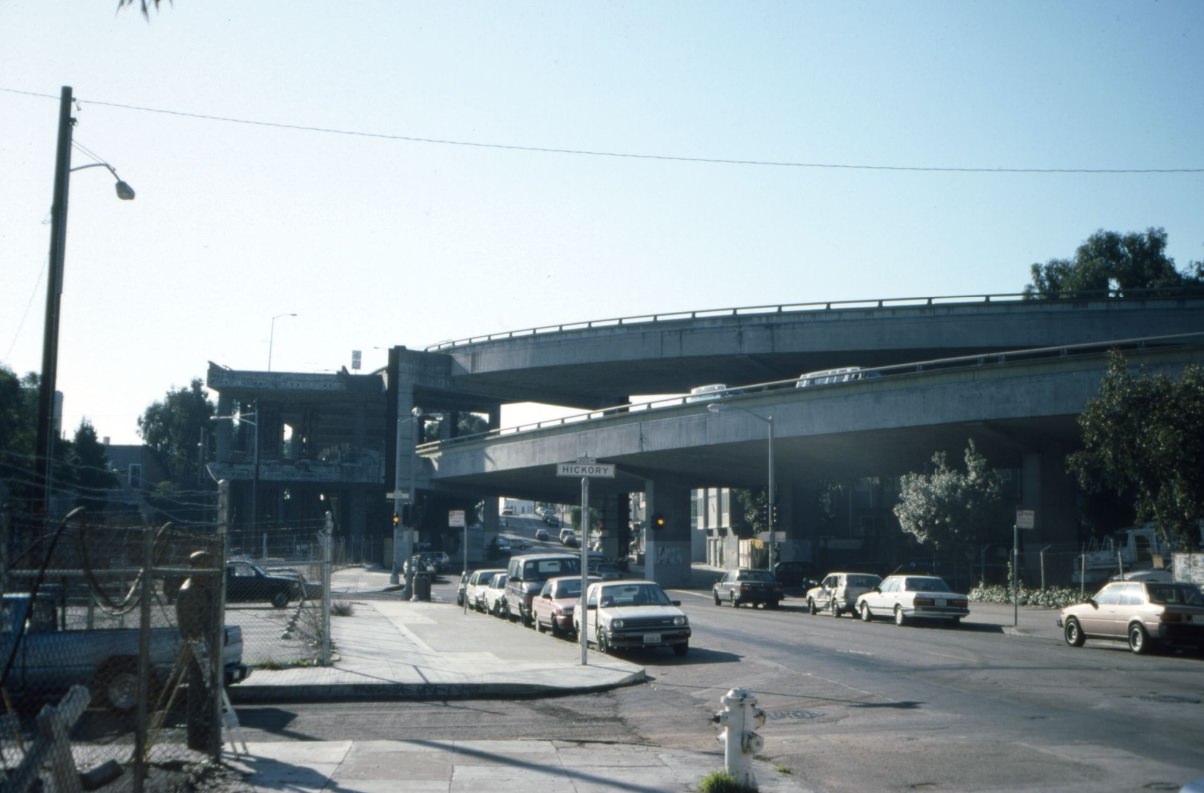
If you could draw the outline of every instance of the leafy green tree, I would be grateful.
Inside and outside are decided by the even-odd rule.
[[[1024,288],[1025,296],[1029,298],[1073,297],[1085,293],[1101,294],[1113,288],[1121,295],[1154,291],[1180,292],[1204,290],[1204,262],[1193,262],[1185,273],[1177,270],[1174,261],[1166,255],[1167,235],[1163,228],[1150,228],[1144,233],[1120,233],[1101,230],[1089,237],[1077,250],[1073,259],[1051,259],[1045,264],[1032,264],[1031,269],[1032,283]]]
[[[1122,353],[1113,352],[1097,397],[1091,400],[1079,418],[1084,448],[1068,457],[1068,469],[1077,476],[1079,483],[1090,492],[1104,490],[1133,496],[1138,520],[1155,520],[1164,538],[1184,542],[1198,542],[1198,522],[1204,515],[1204,367],[1190,364],[1177,381],[1163,374],[1131,374]]]
[[[195,489],[197,482],[203,482],[201,467],[202,456],[199,444],[216,409],[209,400],[200,378],[194,378],[188,387],[168,391],[163,401],[153,402],[138,420],[139,433],[146,444],[156,456],[167,475],[167,479],[181,487]]]
[[[933,454],[931,473],[908,473],[901,476],[899,501],[893,509],[903,531],[913,536],[919,542],[956,555],[963,555],[973,548],[995,539],[998,535],[1002,488],[1001,478],[997,472],[987,467],[986,458],[977,452],[974,442],[969,440],[964,454],[965,472],[949,467],[944,451]]]

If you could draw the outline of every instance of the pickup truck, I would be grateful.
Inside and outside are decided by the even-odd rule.
[[[138,628],[64,629],[64,616],[54,598],[42,593],[33,598],[27,593],[5,593],[0,614],[0,670],[13,658],[5,687],[17,700],[44,701],[62,694],[75,684],[85,685],[93,692],[93,701],[118,713],[129,713],[137,706],[138,666],[140,632]],[[152,693],[169,677],[181,650],[180,634],[173,626],[150,629],[150,656],[152,667]],[[224,678],[227,686],[245,680],[251,671],[242,662],[242,634],[239,626],[226,626],[223,653]]]

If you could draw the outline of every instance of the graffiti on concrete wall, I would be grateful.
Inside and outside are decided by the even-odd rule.
[[[688,564],[687,547],[683,545],[675,543],[656,543],[655,548],[655,564],[658,566],[664,565],[669,566],[679,566]]]

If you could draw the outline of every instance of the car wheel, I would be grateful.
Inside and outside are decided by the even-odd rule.
[[[872,619],[872,615],[867,603],[863,602],[860,605],[860,615],[863,622],[870,622]]]
[[[736,608],[740,605],[737,599],[736,595],[733,591],[729,596],[729,600],[731,607]]]
[[[808,598],[808,610],[811,615],[815,615],[819,612],[814,601],[812,598]]]
[[[97,673],[95,684],[98,700],[108,709],[119,714],[128,714],[133,712],[137,705],[137,698],[139,679],[136,660],[128,659],[108,661]],[[150,692],[152,700],[155,695],[155,681],[152,674]]]
[[[289,601],[289,597],[287,592],[281,591],[273,594],[270,600],[272,606],[276,608],[283,608],[287,606]]]
[[[780,601],[776,600],[771,600],[766,603],[766,607],[774,610],[778,609],[780,605]]]
[[[599,653],[609,654],[609,646],[605,632],[601,626],[598,626],[596,633],[596,641]]]
[[[680,657],[686,656],[688,652],[688,642],[683,642],[679,644],[673,645],[673,651],[675,656]]]
[[[906,624],[907,620],[901,606],[896,605],[894,612],[894,621],[897,626],[902,626]]]
[[[1133,623],[1128,630],[1128,642],[1130,650],[1135,654],[1146,654],[1150,648],[1151,642],[1143,625],[1139,623]]]
[[[1086,638],[1077,619],[1071,617],[1067,619],[1064,628],[1064,637],[1065,641],[1069,646],[1076,647],[1081,647],[1084,643]]]
[[[717,591],[713,591],[713,598],[715,606],[721,606],[721,599]]]

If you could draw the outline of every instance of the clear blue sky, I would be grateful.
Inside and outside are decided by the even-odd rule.
[[[1204,3],[1188,0],[1154,2],[659,2],[639,3],[176,0],[145,20],[136,8],[114,13],[115,0],[0,0],[0,361],[19,374],[39,370],[59,90],[70,84],[80,105],[74,139],[113,164],[139,194],[135,202],[118,202],[103,168],[73,175],[58,374],[68,434],[86,417],[115,443],[137,443],[136,418],[149,404],[204,373],[210,360],[235,368],[266,369],[272,316],[296,312],[275,322],[272,369],[323,372],[350,365],[352,349],[364,351],[364,372],[385,365],[386,349],[546,324],[675,310],[857,298],[1016,292],[1028,283],[1030,264],[1067,256],[1098,228],[1129,232],[1164,226],[1179,268],[1204,257],[1204,174],[1065,174],[866,170],[593,156],[405,140],[417,138],[517,147],[747,161],[930,168],[1083,169],[1204,169]]]

